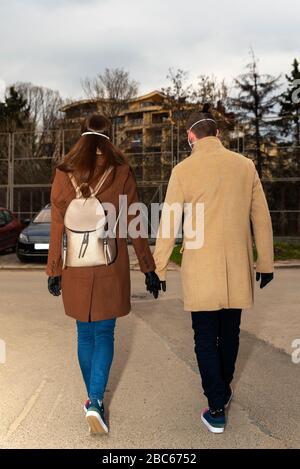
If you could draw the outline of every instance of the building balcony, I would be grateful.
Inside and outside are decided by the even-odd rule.
[[[126,126],[131,127],[140,127],[144,125],[144,123],[143,119],[131,119],[124,123],[125,128]]]

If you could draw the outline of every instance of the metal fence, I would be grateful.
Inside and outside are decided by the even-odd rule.
[[[80,135],[80,129],[62,129],[46,132],[26,132],[0,133],[0,205],[8,208],[17,214],[20,219],[31,218],[49,201],[53,171],[55,166],[74,144]],[[263,155],[263,182],[273,221],[274,232],[276,236],[286,238],[300,238],[300,188],[299,159],[300,149],[293,147],[278,147],[275,152],[274,147],[265,147]],[[164,138],[163,144],[159,147],[159,141],[156,133],[153,140],[144,145],[144,139],[137,139],[134,133],[131,140],[120,140],[116,139],[116,143],[121,147],[135,172],[142,201],[148,205],[152,202],[163,202],[164,196],[172,167],[191,153],[187,146],[182,147],[176,139],[177,131],[170,127],[168,131],[169,139]],[[255,160],[255,152],[251,149],[244,149],[244,154]]]

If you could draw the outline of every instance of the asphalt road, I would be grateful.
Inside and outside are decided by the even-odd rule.
[[[168,292],[158,300],[154,300],[144,291],[143,274],[132,271],[133,312],[128,317],[118,320],[116,334],[116,352],[106,397],[106,404],[109,410],[110,434],[102,437],[89,435],[81,406],[86,396],[77,362],[75,322],[64,315],[61,299],[49,295],[46,286],[46,277],[43,271],[0,271],[0,338],[6,342],[6,364],[0,364],[0,447],[9,448],[300,448],[300,366],[291,361],[292,341],[300,337],[300,269],[286,269],[276,271],[276,280],[263,291],[257,291],[255,308],[243,313],[241,345],[235,382],[235,398],[231,405],[226,432],[221,435],[211,435],[200,422],[200,409],[207,404],[202,394],[193,348],[193,340],[189,315],[181,310],[179,271],[170,271],[168,277]]]

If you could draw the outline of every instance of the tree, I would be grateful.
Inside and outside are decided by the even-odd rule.
[[[300,102],[296,95],[299,89],[300,72],[299,67],[299,62],[295,59],[294,59],[291,72],[285,75],[287,82],[287,89],[282,94],[280,98],[280,106],[281,104],[280,115],[282,118],[279,122],[283,135],[287,137],[292,136],[292,142],[296,147],[293,152],[294,157],[288,167],[291,176],[295,176],[299,177],[300,173]],[[295,202],[296,200],[297,205],[296,209],[300,210],[300,184],[298,183],[296,187]],[[297,231],[299,234],[300,226],[300,211],[297,218]]]
[[[296,58],[293,61],[291,73],[285,75],[287,82],[287,88],[282,94],[280,98],[280,103],[281,107],[280,112],[280,116],[282,117],[281,124],[284,136],[293,135],[293,140],[296,145],[300,148],[300,101],[295,99],[295,94],[299,86],[299,81],[297,85],[296,80],[300,80],[300,76],[299,63]]]
[[[57,128],[61,116],[60,109],[63,104],[63,101],[58,91],[25,82],[16,82],[13,86],[28,104],[29,108],[29,115],[32,126],[34,130],[46,131],[50,129],[52,130]]]
[[[103,74],[98,74],[94,79],[86,78],[82,81],[82,86],[87,98],[96,100],[100,102],[101,112],[109,118],[115,119],[123,108],[125,107],[129,100],[137,96],[138,90],[138,83],[134,80],[130,78],[129,72],[128,72],[121,68],[114,68],[112,69],[106,68]]]
[[[228,101],[228,88],[224,79],[220,81],[213,75],[210,77],[206,75],[198,75],[198,83],[192,93],[192,100],[196,110],[205,103],[210,103],[211,107],[213,110],[214,117],[222,134],[223,139],[228,140],[229,138],[229,134],[234,128],[234,113],[227,113]]]
[[[187,105],[191,100],[193,94],[193,90],[191,85],[186,84],[188,77],[188,72],[181,69],[174,70],[173,68],[169,68],[168,73],[166,78],[170,81],[170,85],[165,88],[162,88],[162,92],[166,98],[166,105],[172,112],[172,116],[176,122],[184,120],[184,117],[186,117],[187,109],[186,110]]]
[[[16,90],[14,86],[11,86],[6,90],[4,102],[0,103],[0,130],[3,132],[13,132],[18,129],[23,128],[28,124],[29,120],[29,116],[30,110],[26,99]]]
[[[258,69],[258,62],[252,50],[251,52],[252,58],[251,62],[247,66],[248,72],[239,76],[234,81],[238,93],[237,97],[233,97],[229,100],[232,106],[237,112],[237,116],[248,122],[250,133],[250,137],[254,137],[254,142],[257,164],[257,169],[259,176],[262,176],[262,161],[263,157],[261,148],[262,142],[262,138],[266,139],[269,130],[274,123],[270,118],[274,113],[274,107],[278,102],[279,97],[276,92],[280,85],[279,82],[280,76],[276,77],[266,74],[261,74]]]
[[[206,75],[201,75],[198,77],[198,81],[196,89],[192,92],[192,98],[195,103],[200,103],[202,104],[207,102],[211,104],[213,108],[217,108],[221,102],[224,106],[228,97],[228,87],[223,79],[220,83],[215,76],[210,77]]]
[[[177,146],[177,158],[179,158],[180,147],[184,148],[184,144],[186,141],[186,134],[180,130],[185,126],[187,117],[190,111],[191,103],[193,93],[192,84],[187,84],[188,72],[181,69],[174,70],[173,68],[169,68],[167,78],[170,82],[170,86],[160,89],[165,96],[165,106],[171,112],[172,123],[177,127],[177,135],[174,135]]]

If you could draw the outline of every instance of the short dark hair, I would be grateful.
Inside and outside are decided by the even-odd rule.
[[[201,138],[209,136],[216,136],[218,127],[213,115],[210,111],[210,104],[206,102],[203,106],[201,111],[196,111],[191,114],[187,120],[187,131],[193,126],[192,131],[196,136],[197,138]],[[213,119],[211,120],[207,120],[197,123],[195,123],[203,119]]]

